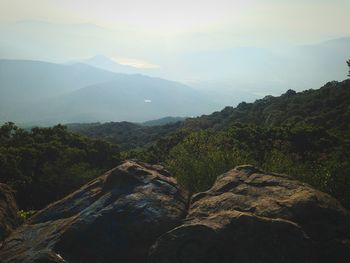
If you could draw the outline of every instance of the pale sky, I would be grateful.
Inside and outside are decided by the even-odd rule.
[[[169,67],[169,71],[175,72],[181,65],[180,56],[185,57],[196,52],[211,52],[243,47],[275,48],[318,43],[331,39],[350,36],[350,0],[172,0],[14,0],[0,0],[0,57],[34,59],[52,61],[64,61],[101,54],[106,55],[121,64],[153,69]]]

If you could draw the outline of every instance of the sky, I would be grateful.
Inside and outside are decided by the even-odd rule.
[[[29,1],[17,0],[0,0],[0,32],[3,37],[0,41],[0,57],[35,59],[57,62],[63,62],[103,54],[123,65],[153,70],[164,69],[181,72],[184,57],[195,57],[199,53],[221,52],[225,50],[247,47],[266,49],[274,49],[319,43],[332,39],[350,36],[349,0],[189,0],[127,0],[33,0]],[[182,79],[179,75],[168,76],[174,79]]]
[[[224,32],[230,34],[237,34],[237,38],[244,38],[247,33],[261,39],[261,33],[268,34],[282,33],[284,38],[302,41],[307,38],[308,33],[314,38],[328,38],[348,33],[348,12],[350,8],[350,1],[346,0],[226,0],[179,0],[175,1],[163,0],[130,0],[126,1],[114,0],[33,0],[29,1],[17,0],[1,0],[1,21],[40,20],[58,23],[88,23],[117,28],[124,27],[138,31],[146,31],[157,34],[172,34],[188,32]]]

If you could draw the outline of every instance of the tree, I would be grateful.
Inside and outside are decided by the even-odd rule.
[[[34,128],[31,130],[25,130],[18,127],[13,123],[10,122],[0,125],[0,183],[5,183],[10,185],[16,192],[16,197],[19,207],[26,210],[41,209],[49,203],[61,198],[107,170],[119,164],[120,160],[120,153],[117,145],[96,139],[92,139],[76,134],[68,132],[66,126],[58,125],[48,128]]]
[[[347,63],[349,68],[349,72],[348,75],[350,78],[350,60],[347,61]]]

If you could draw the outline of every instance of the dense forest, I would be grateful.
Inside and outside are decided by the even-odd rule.
[[[350,206],[350,79],[340,82],[331,82],[319,89],[297,92],[290,90],[278,97],[268,96],[253,103],[242,102],[236,107],[227,107],[221,111],[164,125],[148,126],[128,122],[114,123],[71,124],[67,127],[60,125],[49,128],[34,128],[29,131],[19,128],[12,123],[7,123],[0,127],[0,180],[10,185],[15,189],[20,207],[25,210],[38,209],[74,190],[79,186],[119,163],[121,159],[133,158],[152,163],[160,163],[166,166],[191,193],[206,190],[211,186],[218,175],[240,164],[249,163],[269,171],[288,174],[336,197],[346,206]]]
[[[170,123],[162,125],[150,125],[152,126],[128,122],[111,122],[100,124],[101,123],[71,124],[67,125],[69,131],[74,132],[93,138],[103,139],[108,141],[112,143],[118,144],[121,150],[128,150],[137,148],[150,146],[163,137],[173,134],[175,131],[181,127],[181,120],[176,122]]]

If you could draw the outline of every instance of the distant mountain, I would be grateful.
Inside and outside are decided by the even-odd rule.
[[[266,48],[259,46],[246,46],[217,49],[209,48],[200,48],[190,40],[198,41],[196,33],[194,38],[178,38],[174,41],[184,43],[189,40],[193,47],[174,53],[170,52],[163,39],[147,39],[148,34],[144,35],[144,41],[141,49],[139,43],[140,38],[133,35],[128,29],[120,30],[114,30],[91,24],[62,24],[48,23],[44,21],[23,21],[13,23],[0,23],[0,57],[13,58],[38,58],[42,60],[57,61],[66,61],[74,59],[80,59],[102,53],[108,57],[97,56],[82,62],[104,69],[124,73],[140,73],[153,76],[180,81],[184,83],[193,82],[198,82],[201,87],[205,81],[210,95],[216,97],[218,89],[224,85],[229,87],[218,95],[219,99],[229,98],[235,93],[240,95],[241,91],[249,96],[253,95],[262,96],[270,94],[277,95],[288,89],[301,90],[320,87],[324,83],[331,80],[341,80],[346,76],[347,68],[344,60],[349,59],[350,49],[350,36],[314,43],[295,46],[287,46]],[[117,54],[133,58],[150,59],[160,65],[160,69],[138,69],[126,66],[115,65],[107,58]],[[224,101],[219,107],[224,107],[228,101]]]
[[[47,108],[51,108],[46,113],[48,118],[52,120],[60,120],[64,122],[70,122],[121,121],[126,120],[134,122],[140,122],[151,119],[155,119],[170,115],[183,116],[197,116],[208,110],[211,104],[210,100],[201,94],[200,92],[180,83],[141,75],[123,75],[111,81],[94,85],[88,86],[48,101]]]
[[[33,99],[38,99],[52,97],[57,95],[61,95],[86,86],[98,83],[109,81],[117,77],[117,75],[110,72],[104,71],[84,64],[64,65],[38,61],[20,60],[0,60],[0,100],[1,104],[5,103],[13,99],[27,101]]]
[[[63,95],[83,87],[90,85],[113,80],[119,76],[117,74],[105,71],[83,64],[67,65],[63,65],[37,61],[15,60],[0,60],[0,121],[9,121],[28,122],[42,120],[47,109],[41,107],[47,99]]]
[[[182,61],[184,66],[175,73],[185,75],[187,71],[192,73],[193,78],[200,79],[199,86],[206,86],[207,92],[214,96],[217,92],[217,87],[220,86],[220,92],[223,98],[230,96],[235,93],[245,93],[250,97],[252,93],[261,96],[270,94],[276,96],[287,89],[293,89],[299,91],[311,88],[317,88],[331,80],[341,81],[346,76],[347,68],[345,61],[350,57],[350,37],[344,37],[310,45],[305,45],[277,48],[242,47],[219,50],[202,51],[194,52],[178,59]],[[227,87],[222,90],[221,87]]]
[[[107,121],[121,121],[125,120],[139,122],[173,115],[178,116],[195,116],[210,111],[215,107],[208,98],[196,90],[177,82],[135,74],[120,74],[107,71],[83,64],[64,65],[35,61],[0,60],[0,121],[13,121],[21,123],[40,124],[53,124],[59,122],[84,122]]]

